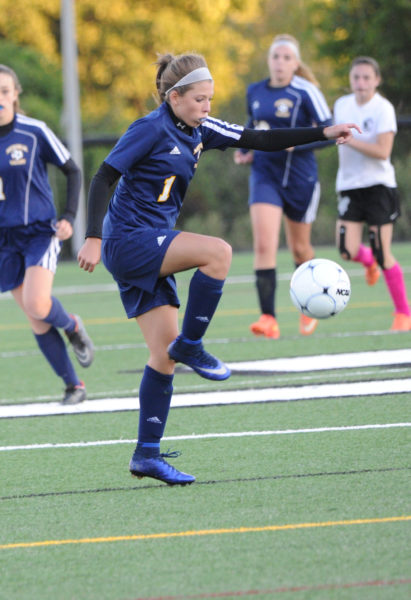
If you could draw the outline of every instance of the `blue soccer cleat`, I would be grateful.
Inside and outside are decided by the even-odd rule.
[[[164,482],[170,485],[185,485],[193,483],[195,481],[195,477],[178,470],[164,460],[163,456],[178,456],[179,452],[160,454],[154,457],[143,457],[138,451],[133,454],[129,464],[129,469],[132,475],[140,479],[144,477],[150,477]]]
[[[214,380],[224,380],[231,376],[231,370],[221,361],[204,350],[201,339],[197,341],[188,340],[180,334],[168,347],[168,353],[170,358],[176,362],[180,362],[190,367],[201,376],[207,379]]]

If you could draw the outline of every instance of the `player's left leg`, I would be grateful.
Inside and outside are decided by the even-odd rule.
[[[138,438],[137,445],[129,464],[130,473],[140,478],[149,477],[163,481],[171,485],[177,484],[183,485],[192,483],[196,478],[178,470],[164,460],[165,456],[177,456],[177,453],[165,454],[160,453],[160,441],[163,436],[168,416],[173,389],[173,382],[175,362],[169,358],[167,350],[168,346],[178,333],[177,307],[166,305],[154,308],[137,317],[137,321],[141,329],[150,352],[148,363],[145,368],[140,386],[139,397],[140,408]]]
[[[63,403],[68,404],[73,404],[81,402],[86,399],[86,390],[84,384],[78,377],[68,354],[65,343],[57,328],[34,315],[34,300],[29,301],[39,288],[45,295],[45,303],[47,299],[47,290],[51,290],[53,275],[50,271],[37,267],[29,267],[22,285],[11,291],[15,300],[25,313],[30,323],[35,338],[40,350],[54,371],[64,382],[66,386]],[[36,309],[41,312],[41,301],[37,299],[40,308]]]
[[[402,269],[392,253],[391,248],[393,229],[393,224],[389,223],[381,226],[370,226],[370,233],[373,233],[372,240],[373,251],[377,261],[382,268],[386,284],[394,305],[394,319],[391,328],[394,331],[407,331],[411,330],[411,312],[409,303]]]
[[[201,376],[213,380],[223,380],[228,378],[231,373],[230,369],[218,359],[205,351],[202,341],[220,300],[224,284],[231,262],[231,247],[221,239],[190,233],[183,232],[175,237],[168,248],[161,267],[160,275],[166,275],[193,267],[198,267],[190,282],[188,298],[181,334],[169,344],[168,355],[176,362],[180,362],[189,366]]]
[[[258,320],[250,324],[250,331],[255,335],[275,339],[280,338],[280,331],[276,316],[277,265],[277,256],[283,212],[281,204],[269,203],[266,197],[267,202],[258,201],[250,204],[250,216],[253,238],[255,283],[261,315]],[[279,202],[274,189],[272,197],[274,202]]]
[[[294,262],[296,267],[313,258],[315,253],[311,241],[311,235],[312,223],[298,222],[285,217],[285,229],[287,244],[292,254]],[[307,336],[312,334],[315,330],[318,324],[318,320],[302,314],[300,315],[299,330],[301,335]]]
[[[71,344],[74,352],[81,366],[86,367],[90,366],[94,358],[94,347],[81,319],[78,315],[69,314],[58,299],[51,295],[54,274],[52,270],[37,265],[28,267],[25,274],[22,299],[25,313],[34,319],[36,327],[43,331],[48,329],[44,326],[49,324],[56,328],[63,329]],[[39,321],[46,325],[36,325]]]

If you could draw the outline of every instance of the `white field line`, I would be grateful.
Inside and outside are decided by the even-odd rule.
[[[93,293],[112,292],[117,292],[118,290],[116,283],[100,283],[98,284],[77,285],[69,286],[55,286],[52,291],[58,296]],[[255,279],[254,275],[235,275],[227,277],[225,285],[252,284],[254,283]],[[364,269],[346,269],[350,277],[364,277]],[[293,272],[287,272],[285,273],[279,273],[277,276],[278,280],[283,281],[290,281]],[[0,294],[0,300],[12,299],[11,292]],[[181,284],[185,283],[188,284],[191,278],[183,275],[180,279]],[[404,273],[411,273],[411,267],[402,267]]]
[[[163,441],[199,440],[214,438],[231,438],[282,435],[292,435],[312,433],[345,432],[351,431],[380,430],[395,428],[406,428],[411,427],[411,422],[398,423],[374,424],[360,425],[296,429],[234,432],[218,433],[196,434],[163,437]],[[117,440],[103,440],[87,442],[58,443],[54,444],[50,443],[14,446],[0,446],[0,452],[10,451],[68,448],[80,448],[98,446],[103,446],[125,444],[136,444],[135,440],[123,439]]]
[[[325,384],[291,387],[286,387],[246,390],[241,390],[180,394],[173,396],[172,407],[182,407],[224,405],[263,402],[281,402],[327,398],[335,398],[377,395],[407,393],[411,393],[411,378],[397,380],[393,379],[335,384]],[[0,406],[0,418],[8,418],[55,415],[131,411],[138,409],[138,398],[134,397],[126,398],[112,398],[97,400],[87,400],[80,404],[69,406],[54,402],[46,403],[35,403]]]
[[[316,339],[345,338],[368,337],[377,337],[383,335],[400,335],[403,333],[389,330],[369,330],[371,331],[349,332],[336,332],[325,335],[320,334],[316,334]],[[111,344],[95,346],[95,351],[99,352],[108,351],[126,351],[147,348],[145,342],[136,342],[138,343],[116,344]],[[0,351],[0,359],[12,359],[33,356],[40,356],[41,352],[37,349],[30,350]],[[226,345],[230,343],[241,344],[250,344],[250,337],[240,337],[238,338],[210,338],[205,341],[205,345],[216,344]],[[266,338],[262,338],[259,343],[272,344],[272,340]],[[289,336],[289,340],[300,339],[300,336]],[[409,360],[404,361],[411,363],[411,349],[408,349],[409,355]],[[370,352],[370,354],[375,354],[375,352]],[[401,352],[406,352],[406,349]]]
[[[228,364],[233,371],[256,371],[279,372],[301,372],[364,367],[388,365],[411,364],[411,349],[403,349],[401,350],[379,351],[359,352],[355,353],[328,354],[280,359],[269,359],[257,361],[246,361]]]

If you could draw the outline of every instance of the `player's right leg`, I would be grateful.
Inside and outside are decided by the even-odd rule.
[[[163,481],[170,485],[186,485],[195,481],[195,477],[178,470],[163,458],[178,456],[179,453],[160,453],[160,444],[165,429],[173,391],[174,361],[169,358],[167,350],[168,346],[178,333],[177,307],[165,305],[156,307],[138,316],[137,321],[141,329],[150,352],[150,356],[141,381],[139,395],[140,407],[138,437],[137,445],[129,464],[131,474],[139,478],[148,477]]]

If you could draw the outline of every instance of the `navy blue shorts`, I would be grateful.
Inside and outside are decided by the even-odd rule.
[[[249,179],[249,205],[256,203],[266,203],[281,207],[284,214],[292,221],[304,223],[311,223],[315,221],[317,213],[320,196],[320,185],[318,181],[310,182],[304,182],[304,185],[289,184],[284,188],[276,182],[267,182],[267,178],[263,178],[252,172]]]
[[[55,235],[55,230],[49,222],[38,222],[30,225],[10,228],[0,228],[0,292],[12,291],[23,283],[26,269],[32,266],[41,266],[55,273],[57,268],[58,256],[61,250],[61,243]]]
[[[119,239],[103,239],[102,248],[102,259],[105,266],[112,275],[118,285],[122,302],[128,318],[136,317],[156,307],[166,305],[180,307],[174,275],[159,278],[159,274],[164,257],[171,242],[181,232],[164,229],[136,229],[126,233]]]

